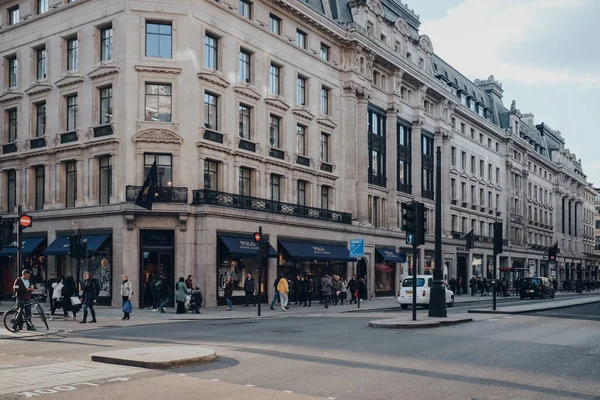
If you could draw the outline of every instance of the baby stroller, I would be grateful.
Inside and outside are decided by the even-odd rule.
[[[188,294],[186,297],[186,311],[191,311],[197,314],[200,314],[200,309],[202,304],[203,298],[199,287],[197,287],[193,290],[188,288]]]

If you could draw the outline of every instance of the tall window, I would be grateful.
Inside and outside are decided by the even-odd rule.
[[[46,103],[42,102],[35,105],[36,111],[36,122],[35,133],[36,137],[41,137],[45,135],[46,123]]]
[[[6,116],[7,114],[8,126],[8,143],[16,142],[18,135],[18,113],[16,109],[12,109],[7,111]]]
[[[172,27],[171,23],[165,22],[146,22],[146,51],[145,53],[146,57],[168,58],[172,58]]]
[[[113,30],[112,26],[108,27],[100,29],[100,61],[108,61],[113,59]]]
[[[270,145],[275,148],[280,148],[280,136],[281,118],[277,116],[271,114],[270,117],[269,127]]]
[[[13,25],[19,22],[20,20],[19,9],[19,5],[12,7],[7,10],[8,14],[8,21],[9,25]]]
[[[35,169],[35,210],[43,210],[43,206],[45,202],[45,166],[36,166]]]
[[[112,161],[110,156],[106,156],[99,158],[99,204],[110,204],[110,200],[112,189]]]
[[[172,169],[172,158],[171,154],[160,154],[146,153],[144,156],[144,176],[147,176],[153,163],[156,161],[157,167],[157,187],[171,187],[173,182]]]
[[[270,14],[269,19],[269,26],[270,32],[280,36],[281,33],[281,19],[278,17],[272,14]]]
[[[45,47],[36,50],[36,79],[40,80],[47,78],[47,52]]]
[[[330,163],[330,135],[322,132],[321,135],[321,160],[326,163]]]
[[[218,191],[218,162],[211,160],[206,159],[204,162],[204,189]]]
[[[13,212],[16,206],[16,194],[17,190],[16,179],[16,170],[11,170],[7,172],[7,208],[8,212]]]
[[[250,140],[251,130],[251,107],[241,104],[239,106],[239,136],[243,139]]]
[[[37,14],[41,14],[47,12],[48,10],[48,0],[37,0]]]
[[[66,131],[74,131],[77,127],[77,119],[78,95],[71,95],[66,98],[67,107],[66,124]]]
[[[369,183],[380,186],[386,187],[386,117],[385,113],[372,107],[368,112],[368,142],[369,160],[368,171],[369,169],[368,179]]]
[[[239,0],[239,5],[238,9],[239,15],[245,18],[250,19],[252,18],[252,3],[246,0]]]
[[[306,105],[306,78],[302,77],[303,76],[298,76],[297,79],[297,93],[296,104],[299,105]]]
[[[434,200],[434,187],[433,176],[434,160],[433,146],[434,144],[433,139],[431,136],[423,134],[422,137],[422,197]]]
[[[280,176],[275,174],[271,174],[270,177],[270,190],[271,200],[276,201],[280,201],[280,193],[281,189],[280,185],[281,181],[281,177]]]
[[[300,30],[297,30],[296,35],[296,42],[298,47],[305,49],[307,48],[307,34],[304,32]]]
[[[297,204],[301,206],[305,206],[307,204],[306,199],[306,181],[301,180],[297,180]]]
[[[330,90],[326,88],[322,87],[321,89],[320,96],[320,110],[321,114],[325,115],[329,115],[329,98]]]
[[[245,196],[251,196],[251,172],[250,168],[240,167],[239,176],[239,194]]]
[[[204,97],[204,124],[207,129],[213,129],[218,130],[218,100],[217,96],[209,92],[205,92]]]
[[[323,185],[321,188],[321,208],[327,210],[329,210],[329,205],[330,201],[329,196],[330,198],[330,187]]]
[[[67,40],[67,70],[72,71],[77,70],[78,66],[78,38],[76,37]]]
[[[412,173],[412,151],[411,147],[412,129],[404,124],[397,123],[397,158],[398,162],[397,169],[397,177],[398,181],[397,183],[398,191],[406,193],[412,193],[412,181],[411,177]]]
[[[75,207],[75,203],[77,198],[77,165],[75,161],[70,161],[65,163],[66,173],[66,207]]]
[[[147,83],[145,86],[145,121],[164,122],[172,122],[172,89],[170,84],[151,84]]]
[[[205,52],[204,59],[205,63],[205,67],[211,69],[218,70],[218,38],[207,33],[205,36],[205,44],[204,48]]]
[[[297,124],[296,128],[297,144],[297,149],[298,155],[305,156],[306,154],[306,127],[302,125]]]
[[[240,50],[240,69],[239,74],[240,72],[239,78],[241,82],[245,82],[250,83],[251,81],[251,53],[244,50]]]
[[[280,67],[274,64],[270,64],[270,77],[269,88],[271,93],[275,95],[279,95],[280,93]]]
[[[112,120],[113,111],[112,106],[112,86],[108,86],[100,89],[100,124],[110,124]]]
[[[325,61],[329,61],[330,59],[330,47],[323,43],[321,43],[320,50],[320,55],[321,59]]]
[[[16,87],[18,82],[18,61],[16,55],[15,55],[8,58],[8,87],[13,88],[11,87]]]

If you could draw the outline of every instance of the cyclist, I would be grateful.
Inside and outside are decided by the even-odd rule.
[[[31,293],[33,290],[33,285],[31,281],[30,282],[31,271],[27,269],[23,269],[21,277],[15,280],[13,287],[14,294],[17,299],[18,305],[24,310],[25,314],[25,321],[27,325],[27,331],[34,331],[36,330],[31,320],[31,306],[30,302],[31,298]],[[14,329],[17,329],[17,322],[15,321]]]

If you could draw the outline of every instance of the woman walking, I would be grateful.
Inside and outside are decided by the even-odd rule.
[[[232,311],[232,303],[233,287],[233,283],[230,276],[227,276],[226,279],[224,286],[224,293],[227,304],[227,310],[225,311]]]
[[[123,276],[122,274],[122,279],[121,294],[123,303],[123,307],[125,307],[126,302],[130,301],[131,299],[131,295],[133,295],[133,287],[132,283],[128,281],[128,275],[124,274]],[[129,320],[130,318],[130,313],[123,310],[124,314],[122,320]]]
[[[187,289],[184,278],[180,277],[178,282],[176,283],[175,288],[176,314],[182,314],[186,312],[185,307],[186,297],[187,293]]]
[[[62,289],[64,286],[64,277],[59,277],[57,282],[52,283],[53,292],[52,290],[52,297],[53,301],[52,304],[50,320],[53,322],[56,309],[60,307],[64,307],[62,303],[63,303],[62,298]]]
[[[69,311],[73,312],[73,320],[77,319],[76,318],[76,314],[79,309],[80,304],[73,304],[72,299],[74,296],[78,301],[77,293],[77,289],[74,280],[73,276],[67,276],[64,280],[63,286],[60,292],[63,299],[63,313],[65,321],[69,320]]]
[[[83,296],[82,300],[84,315],[82,321],[79,323],[87,323],[88,308],[91,314],[92,318],[91,323],[96,323],[96,316],[94,306],[96,304],[99,291],[98,283],[92,276],[90,272],[86,272],[84,276],[85,280],[83,283]]]

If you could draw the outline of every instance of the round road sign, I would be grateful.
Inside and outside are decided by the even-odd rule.
[[[260,234],[257,231],[254,235],[254,238],[256,242],[260,242],[261,238]]]
[[[31,226],[32,222],[32,218],[27,215],[22,215],[19,219],[19,223],[21,226],[25,228]]]

